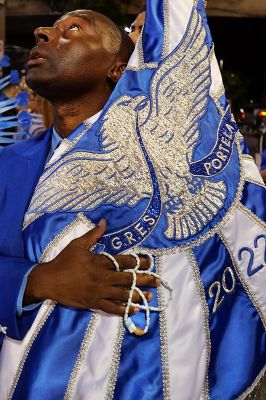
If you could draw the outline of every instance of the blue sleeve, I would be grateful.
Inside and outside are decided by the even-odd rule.
[[[24,311],[29,311],[33,310],[38,307],[41,303],[34,303],[23,307],[23,300],[26,287],[27,283],[28,277],[31,272],[35,267],[37,265],[35,265],[31,268],[30,268],[24,276],[21,287],[19,293],[17,301],[17,312],[18,316],[21,316]]]
[[[262,170],[266,169],[266,150],[264,150],[262,154],[261,165],[261,170]]]
[[[240,146],[242,154],[249,155],[250,155],[250,151],[244,139],[244,138],[240,140]]]
[[[5,334],[9,337],[16,340],[22,340],[25,335],[30,328],[37,314],[38,309],[29,310],[27,313],[23,313],[23,317],[18,315],[17,308],[19,296],[23,287],[23,283],[36,263],[30,261],[26,259],[22,258],[0,256],[0,345]]]

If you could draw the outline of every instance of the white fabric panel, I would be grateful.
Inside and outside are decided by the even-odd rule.
[[[245,159],[243,162],[243,167],[246,180],[247,179],[249,178],[257,181],[263,185],[264,185],[264,182],[254,161]]]
[[[141,45],[140,40],[140,38],[139,38],[135,47],[135,49],[133,53],[130,58],[130,59],[128,63],[128,67],[129,69],[133,67],[134,68],[139,67],[141,64],[139,56],[139,51],[138,46]]]
[[[45,313],[49,307],[50,302],[46,301],[42,305],[36,318],[31,328],[25,337],[23,341],[17,341],[9,338],[7,335],[4,339],[1,351],[0,364],[0,400],[7,400],[9,392],[15,377],[21,358],[22,360],[23,355],[32,335],[36,328],[38,323]]]
[[[111,369],[113,353],[115,348],[116,343],[115,343],[120,321],[120,317],[118,317],[105,314],[100,316],[100,318],[97,322],[96,329],[88,349],[87,354],[81,369],[79,375],[73,396],[73,400],[102,400],[106,391],[108,383],[108,379]]]
[[[184,253],[178,253],[176,254],[163,257],[163,268],[162,275],[169,283],[173,289],[173,298],[166,312],[167,318],[167,323],[169,359],[170,385],[171,399],[186,400],[199,400],[203,389],[206,366],[206,351],[203,312],[195,283],[192,274],[192,270]]]
[[[190,0],[185,1],[183,0],[177,1],[168,1],[169,5],[169,37],[170,41],[169,46],[169,53],[174,50],[174,49],[181,41],[186,31],[191,14],[194,1]]]
[[[246,282],[252,289],[259,302],[264,314],[264,318],[266,318],[266,265],[260,270],[252,276],[248,276],[247,270],[250,257],[247,252],[243,252],[243,260],[239,262],[238,255],[239,251],[244,247],[250,248],[254,253],[254,263],[252,269],[261,264],[264,264],[264,256],[266,243],[265,243],[264,239],[260,239],[258,248],[255,248],[254,241],[257,236],[261,234],[265,234],[265,230],[251,217],[250,218],[240,210],[236,210],[229,221],[223,226],[222,231],[228,242],[238,266],[244,277]]]

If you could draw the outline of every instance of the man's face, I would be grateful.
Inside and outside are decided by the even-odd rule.
[[[145,22],[146,13],[144,12],[143,12],[139,14],[136,19],[132,24],[130,30],[131,28],[131,31],[129,35],[134,43],[135,45],[140,35]]]
[[[91,11],[83,10],[79,10],[67,14],[55,22],[54,27],[40,28],[36,29],[34,33],[36,38],[37,45],[32,50],[29,57],[26,79],[27,84],[40,95],[49,99],[59,97],[62,90],[65,97],[79,95],[82,93],[95,88],[106,79],[107,74],[115,59],[121,43],[119,43],[119,34],[117,37],[117,43],[111,42],[109,33],[107,28],[116,29],[108,18],[100,14]]]

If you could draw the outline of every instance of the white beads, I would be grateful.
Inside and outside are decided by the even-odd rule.
[[[101,252],[101,255],[103,255],[110,259],[114,265],[117,272],[121,271],[120,270],[119,264],[118,263],[114,257],[110,254],[106,252]]]
[[[136,266],[132,269],[127,269],[123,271],[132,274],[132,283],[124,315],[124,323],[130,333],[133,333],[138,336],[142,336],[148,332],[150,324],[150,312],[159,312],[164,311],[167,307],[169,303],[172,298],[172,289],[166,281],[159,275],[152,271],[154,264],[154,260],[152,255],[147,252],[142,251],[139,253],[126,253],[135,258],[136,262]],[[145,296],[141,290],[137,286],[137,275],[149,275],[161,281],[163,285],[170,293],[169,297],[168,302],[159,307],[149,306],[148,302]],[[137,327],[129,316],[130,307],[138,308],[145,311],[146,317],[146,324],[144,329]],[[148,270],[139,270],[141,264],[139,256],[143,256],[148,257],[150,262],[150,266]],[[111,254],[104,252],[100,253],[109,258],[113,263],[115,267],[116,271],[120,271],[119,265],[115,258]],[[134,303],[132,300],[135,291],[137,292],[141,298],[143,304]]]

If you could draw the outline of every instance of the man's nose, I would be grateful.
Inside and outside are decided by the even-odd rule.
[[[36,44],[38,44],[42,42],[50,42],[54,40],[56,36],[56,34],[55,29],[51,27],[40,27],[36,29],[35,28],[34,35],[36,40]]]

